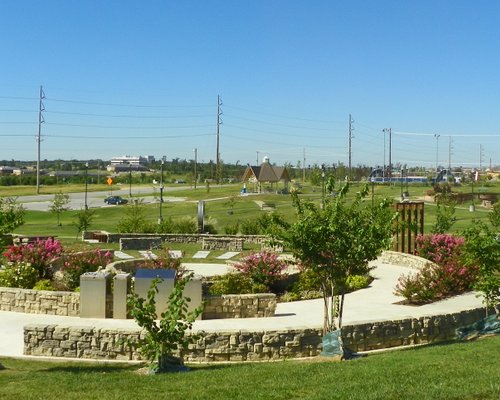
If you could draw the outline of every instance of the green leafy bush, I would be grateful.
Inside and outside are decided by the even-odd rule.
[[[196,218],[186,216],[181,218],[174,221],[174,231],[175,233],[184,234],[194,234],[198,232],[198,226]]]
[[[230,235],[237,235],[239,230],[239,221],[234,222],[236,223],[226,225],[225,230],[225,234]]]
[[[252,293],[252,282],[250,278],[240,273],[233,273],[235,272],[217,276],[213,277],[213,283],[208,291],[212,295],[235,294],[245,294]]]
[[[36,283],[38,278],[38,273],[37,269],[28,262],[24,261],[19,261],[17,262],[8,262],[3,271],[0,271],[0,286],[9,287],[21,288],[26,289],[32,289]]]
[[[478,275],[474,285],[474,289],[480,291],[485,298],[485,302],[490,306],[500,306],[500,239],[498,235],[485,224],[475,220],[475,224],[463,232],[465,239],[465,243],[462,256],[462,261],[465,267],[470,268],[478,268]]]
[[[51,280],[45,279],[37,281],[33,289],[37,290],[41,290],[52,291],[56,289],[54,285]]]

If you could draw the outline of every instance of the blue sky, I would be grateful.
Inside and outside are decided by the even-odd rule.
[[[352,164],[380,165],[384,163],[384,128],[392,128],[392,162],[433,168],[436,164],[458,166],[500,165],[500,2],[480,0],[362,1],[263,0],[109,1],[3,0],[0,4],[0,36],[2,55],[0,82],[0,159],[36,160],[36,135],[38,131],[38,99],[40,84],[44,90],[41,159],[109,158],[120,155],[148,155],[193,159],[197,147],[199,161],[215,160],[217,95],[221,95],[223,116],[220,128],[220,154],[224,162],[254,163],[265,155],[278,164],[302,162],[305,153],[306,164],[348,162],[348,115],[353,117]],[[388,135],[385,154],[388,159]]]

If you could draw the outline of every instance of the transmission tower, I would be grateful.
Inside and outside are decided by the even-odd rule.
[[[351,114],[349,114],[349,125],[348,146],[348,161],[349,179],[353,178],[352,177],[352,140],[353,136],[352,133],[354,129],[353,125],[354,121],[352,119]]]
[[[219,95],[217,97],[217,111],[216,134],[216,181],[218,184],[221,182],[222,174],[220,162],[220,126],[222,123],[222,121],[221,117],[222,113],[221,107],[222,105],[222,101]]]
[[[46,110],[43,103],[43,99],[45,99],[45,95],[42,86],[40,86],[39,97],[39,103],[38,126],[38,133],[36,138],[37,144],[37,165],[36,170],[37,168],[36,175],[36,193],[39,194],[40,192],[40,166],[41,144],[41,127],[44,122],[43,112]]]

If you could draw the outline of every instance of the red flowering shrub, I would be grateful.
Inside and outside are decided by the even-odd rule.
[[[465,266],[462,262],[462,251],[464,244],[464,238],[445,234],[432,234],[417,236],[417,254],[433,262],[425,265],[418,273],[400,277],[395,289],[395,294],[405,297],[409,301],[415,303],[424,303],[433,301],[471,290],[478,276],[478,266]]]
[[[240,260],[240,262],[235,264],[234,268],[252,280],[254,285],[260,286],[267,289],[269,291],[272,285],[281,279],[283,272],[287,265],[284,261],[278,259],[278,256],[274,253],[263,251],[263,252],[252,254]]]
[[[39,279],[50,279],[53,273],[51,265],[53,261],[61,255],[63,250],[60,241],[49,238],[45,240],[36,239],[36,242],[24,245],[10,245],[4,255],[10,263],[20,263],[18,262],[30,263],[31,265],[37,272]]]
[[[63,282],[68,290],[73,290],[80,286],[80,275],[86,272],[93,272],[97,271],[99,267],[104,267],[114,258],[110,252],[103,253],[100,249],[95,251],[81,252],[68,254],[64,256],[64,261],[60,271],[63,273]]]

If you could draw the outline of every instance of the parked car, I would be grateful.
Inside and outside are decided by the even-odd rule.
[[[106,198],[105,197],[104,201],[106,204],[113,205],[117,205],[124,204],[128,203],[128,200],[123,198],[120,196],[110,196]]]

